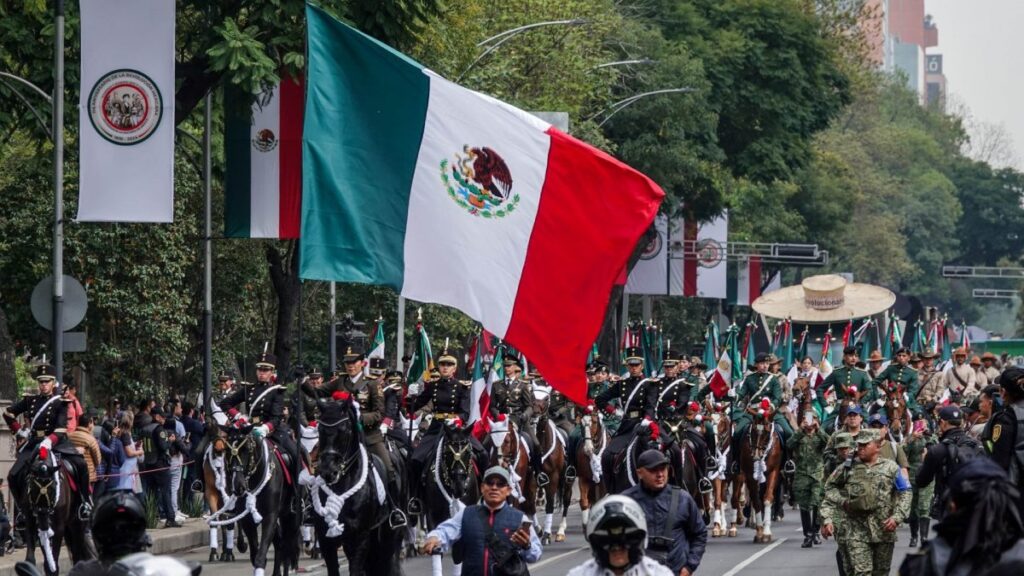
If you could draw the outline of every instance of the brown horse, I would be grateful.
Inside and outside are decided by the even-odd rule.
[[[884,386],[885,396],[885,403],[884,407],[889,423],[889,429],[892,431],[900,431],[903,438],[910,436],[911,421],[905,396],[905,390],[902,384],[891,381],[887,381]]]
[[[740,471],[737,476],[732,497],[732,506],[737,510],[740,505],[740,487],[745,485],[749,496],[756,527],[755,543],[768,543],[772,541],[771,520],[771,509],[781,470],[783,457],[781,436],[775,429],[772,419],[775,411],[768,409],[760,416],[757,409],[747,408],[747,412],[751,415],[752,421],[739,447],[739,457]]]
[[[732,510],[732,519],[727,531],[726,513],[727,489],[733,476],[727,466],[728,456],[731,449],[733,430],[732,424],[722,403],[714,404],[709,400],[707,406],[716,435],[716,454],[714,455],[717,465],[715,469],[709,470],[709,477],[712,482],[713,491],[712,537],[726,536],[735,537],[737,533],[738,516],[742,513],[742,506],[735,506]]]
[[[549,481],[537,494],[538,506],[543,502],[545,513],[545,519],[541,537],[542,544],[547,545],[552,542],[553,516],[560,493],[560,487],[566,460],[566,441],[560,435],[557,427],[548,415],[551,389],[534,386],[534,412],[538,414],[535,425],[535,435],[541,456],[542,471],[548,476]]]
[[[579,483],[580,505],[583,527],[588,523],[590,507],[605,495],[604,484],[601,480],[601,457],[609,442],[610,436],[604,425],[602,416],[597,412],[584,415],[581,419],[583,438],[582,448],[578,450],[575,458],[577,475]]]

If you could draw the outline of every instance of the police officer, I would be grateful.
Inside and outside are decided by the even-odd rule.
[[[908,365],[911,353],[908,347],[901,347],[896,351],[895,361],[888,366],[872,379],[872,387],[882,387],[886,385],[894,386],[901,385],[908,396],[907,406],[910,411],[916,415],[921,413],[921,409],[916,400],[919,390],[918,372]],[[885,402],[881,396],[876,402]]]
[[[650,558],[645,557],[644,545],[647,539],[648,529],[644,510],[631,498],[620,495],[610,495],[595,503],[585,528],[585,535],[592,551],[592,558],[570,570],[567,576],[606,576],[610,574],[628,574],[632,576],[677,576],[667,567]]]
[[[412,411],[418,411],[431,404],[430,412],[432,419],[429,428],[420,438],[419,444],[414,448],[410,465],[411,495],[409,509],[412,514],[419,514],[422,509],[421,497],[424,473],[429,463],[435,456],[445,421],[452,421],[457,425],[464,426],[468,423],[470,408],[470,382],[459,381],[455,376],[457,360],[446,347],[437,359],[438,379],[425,382],[423,390],[416,398],[412,406]],[[468,435],[479,469],[486,470],[483,447],[475,437]]]
[[[615,410],[611,403],[612,399],[618,399],[621,404],[624,414],[621,424],[602,455],[602,467],[605,472],[604,476],[606,487],[613,488],[614,476],[614,463],[617,456],[624,451],[633,438],[634,432],[638,426],[645,430],[655,420],[658,389],[656,381],[644,378],[643,371],[644,360],[640,348],[630,346],[626,351],[626,362],[629,373],[628,377],[615,383],[595,399],[595,406],[603,409],[611,415]]]
[[[26,395],[18,402],[8,407],[2,415],[12,432],[25,439],[25,443],[20,448],[14,465],[8,475],[9,486],[18,494],[25,489],[26,466],[37,452],[41,461],[47,459],[51,451],[58,453],[66,460],[72,462],[82,504],[77,512],[81,520],[88,520],[92,510],[91,492],[87,467],[83,457],[67,439],[68,400],[55,391],[56,381],[56,371],[51,364],[42,364],[36,368],[35,378],[38,385],[38,394]],[[29,426],[23,430],[17,418],[24,414],[29,421]]]
[[[934,498],[930,516],[941,521],[945,508],[945,491],[948,479],[960,463],[981,453],[981,446],[975,439],[969,436],[963,428],[963,414],[959,406],[950,404],[939,411],[939,442],[930,447],[918,471],[916,478],[916,485],[922,487],[928,486],[934,481],[936,498]],[[927,537],[926,533],[921,537]]]
[[[812,412],[801,416],[800,427],[794,434],[791,441],[793,455],[796,462],[796,472],[793,486],[794,496],[799,507],[804,538],[801,548],[810,548],[814,544],[820,544],[817,535],[819,520],[819,512],[824,486],[824,454],[829,438],[821,429],[817,415]]]
[[[290,458],[289,469],[293,481],[297,481],[302,463],[296,443],[283,423],[285,398],[285,388],[281,385],[275,384],[276,355],[268,352],[263,352],[256,356],[256,384],[245,383],[222,400],[221,408],[227,410],[228,417],[236,421],[246,420],[236,408],[244,402],[248,413],[248,422],[253,425],[252,434],[258,439],[269,436],[282,451]],[[295,489],[293,503],[296,511],[301,510],[299,499],[301,492]]]
[[[173,528],[182,526],[176,520],[174,513],[174,506],[172,501],[170,465],[172,444],[177,441],[176,435],[165,428],[165,414],[159,405],[152,408],[150,413],[154,421],[143,430],[146,435],[143,439],[144,451],[147,456],[147,472],[151,477],[151,481],[157,492],[158,511],[164,515],[165,523],[165,528]]]
[[[842,365],[826,377],[821,387],[817,390],[817,394],[823,396],[830,390],[834,391],[837,403],[847,399],[859,400],[854,394],[863,394],[863,402],[875,400],[874,388],[871,384],[871,378],[866,371],[856,366],[859,359],[859,353],[856,346],[846,346],[843,351]],[[826,418],[824,426],[825,430],[832,430],[835,426],[835,422],[839,411],[835,410]]]
[[[857,458],[836,469],[826,483],[825,496],[822,507],[822,535],[827,538],[833,535],[837,509],[845,512],[845,541],[843,551],[852,576],[877,576],[889,573],[898,525],[908,517],[911,498],[910,484],[895,462],[879,457],[880,448],[877,432],[863,429],[857,436]]]
[[[1012,365],[1000,375],[997,382],[1001,388],[1004,407],[990,420],[982,434],[982,442],[994,461],[1007,471],[1010,481],[1024,491],[1024,369]],[[1024,518],[1024,499],[1022,499],[1021,511]]]
[[[708,535],[701,511],[689,493],[668,483],[669,460],[661,451],[652,449],[644,452],[638,457],[637,466],[638,484],[625,490],[621,495],[634,499],[643,509],[648,524],[647,555],[672,569],[673,574],[692,574],[696,572],[704,554]]]
[[[756,410],[763,399],[768,399],[774,411],[773,421],[780,429],[783,442],[785,445],[793,433],[791,426],[786,418],[778,409],[782,403],[782,393],[781,384],[775,376],[768,372],[769,364],[769,354],[761,353],[755,357],[755,372],[747,376],[737,390],[730,390],[729,395],[738,401],[734,407],[732,419],[735,429],[732,446],[739,447],[752,421],[751,411]],[[793,462],[787,459],[785,469],[788,473],[792,473],[795,469]],[[730,456],[735,462],[734,451],[730,451]]]

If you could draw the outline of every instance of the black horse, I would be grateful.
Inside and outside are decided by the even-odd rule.
[[[386,482],[386,470],[381,462],[366,450],[355,407],[350,400],[320,401],[319,437],[319,452],[316,475],[309,486],[314,513],[313,523],[329,576],[339,576],[338,547],[342,547],[349,564],[349,574],[353,576],[401,574],[399,554],[403,540],[404,528],[390,526],[386,497],[381,497],[378,481]],[[392,454],[397,474],[404,478],[404,461]],[[399,490],[403,495],[407,489],[402,485]]]
[[[272,442],[266,438],[258,439],[251,434],[252,426],[235,427],[220,426],[227,436],[214,442],[224,442],[225,472],[229,498],[233,499],[216,518],[211,518],[211,526],[227,521],[236,521],[250,544],[249,553],[255,576],[263,576],[270,546],[275,545],[273,576],[287,575],[292,567],[297,565],[299,555],[300,517],[292,507],[293,495],[298,479],[288,479],[287,464]]]
[[[65,536],[73,562],[96,558],[95,550],[87,533],[87,522],[78,519],[77,511],[81,503],[81,498],[76,490],[72,490],[72,479],[76,476],[69,468],[70,464],[57,458],[52,451],[47,459],[40,459],[37,452],[30,457],[17,482],[12,482],[13,496],[25,524],[26,546],[26,561],[35,564],[35,548],[37,544],[42,548],[45,572],[49,576],[55,576],[59,570],[59,555]],[[89,487],[75,487],[80,491]],[[34,450],[31,446],[24,449]]]
[[[478,475],[484,472],[476,470],[469,429],[455,424],[444,423],[438,448],[442,452],[432,460],[425,469],[425,477],[413,480],[425,482],[425,507],[427,528],[431,530],[455,514],[452,512],[463,505],[476,504],[480,497]]]

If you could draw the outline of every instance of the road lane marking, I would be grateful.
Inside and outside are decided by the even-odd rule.
[[[771,551],[789,538],[783,537],[745,560],[724,574],[722,576],[734,576],[758,559]]]
[[[574,554],[591,549],[588,547],[583,547],[578,549],[567,552],[545,559],[533,564],[529,564],[528,567],[532,572],[543,566]]]

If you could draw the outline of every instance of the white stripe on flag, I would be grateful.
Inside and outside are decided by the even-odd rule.
[[[175,2],[171,0],[91,0],[81,3],[81,82],[79,114],[79,221],[130,222],[173,222],[175,59]]]
[[[410,194],[404,250],[405,271],[401,295],[411,300],[444,304],[455,307],[478,321],[497,337],[504,337],[510,322],[545,179],[550,138],[543,130],[547,125],[535,118],[428,72],[430,79],[430,95],[424,129]],[[452,164],[468,158],[467,148],[492,148],[505,161],[513,181],[511,195],[520,197],[513,212],[504,217],[483,218],[472,214],[450,197],[442,177],[441,161],[447,161],[445,173],[451,178]]]
[[[250,208],[250,238],[278,238],[280,226],[280,143],[281,130],[280,123],[280,85],[273,89],[268,101],[265,94],[253,107],[253,120],[250,130],[250,141],[258,141],[259,132],[266,129],[272,131],[277,144],[270,150],[264,151],[251,145],[250,180],[251,199]]]
[[[704,243],[708,246],[703,250],[709,255],[714,251],[718,251],[716,256],[720,258],[716,265],[707,267],[698,263],[697,286],[697,296],[707,298],[716,298],[723,299],[727,297],[727,261],[728,211],[711,221],[700,226],[698,234],[698,247]]]

